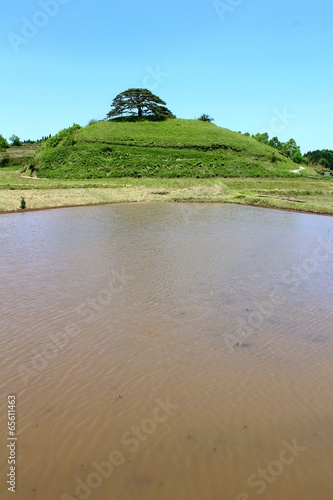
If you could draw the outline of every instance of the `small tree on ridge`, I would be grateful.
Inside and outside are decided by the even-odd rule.
[[[205,122],[207,122],[211,123],[215,120],[207,114],[202,114],[197,120]]]
[[[22,143],[21,142],[20,138],[15,134],[14,134],[9,138],[9,142],[10,141],[12,146],[21,146]]]

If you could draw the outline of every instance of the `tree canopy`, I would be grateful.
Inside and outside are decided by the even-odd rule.
[[[0,134],[0,150],[3,150],[9,147],[9,145],[6,139]]]
[[[333,170],[333,150],[323,149],[325,150],[320,150],[310,151],[307,153],[305,155],[311,163],[318,164],[324,166],[325,168],[329,168]]]
[[[10,142],[12,146],[21,146],[21,141],[19,137],[15,134],[13,134],[9,139]]]
[[[198,118],[197,119],[197,120],[211,123],[215,120],[207,114],[203,114]]]
[[[110,118],[118,117],[123,115],[136,116],[139,118],[146,117],[152,117],[161,119],[170,118],[176,118],[173,114],[166,106],[166,102],[146,89],[138,88],[131,88],[117,95],[114,99],[111,106],[111,111],[106,115]]]
[[[280,142],[277,137],[269,138],[269,134],[266,132],[264,133],[259,133],[252,135],[252,139],[253,138],[260,142],[270,146],[276,149],[285,156],[289,158],[296,163],[300,163],[304,162],[304,158],[302,155],[301,150],[294,139],[289,139],[286,143]]]

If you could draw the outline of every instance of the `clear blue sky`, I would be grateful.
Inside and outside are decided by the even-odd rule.
[[[333,107],[333,0],[305,1],[301,0],[212,0],[13,0],[2,2],[0,24],[2,69],[0,81],[0,133],[7,138],[15,132],[22,139],[37,139],[78,122],[83,127],[91,118],[102,119],[110,109],[111,102],[118,93],[131,87],[147,87],[166,101],[169,108],[180,118],[194,118],[203,113],[211,114],[217,125],[237,131],[255,133],[262,130],[284,141],[294,137],[303,151],[326,148],[333,149],[332,125]]]

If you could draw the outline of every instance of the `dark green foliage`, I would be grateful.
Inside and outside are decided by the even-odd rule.
[[[1,155],[0,156],[0,168],[6,167],[8,166],[10,161],[10,157],[9,157],[8,153],[6,153]]]
[[[274,137],[270,140],[268,133],[257,133],[251,137],[257,140],[257,141],[270,146],[278,150],[282,154],[288,158],[289,158],[295,163],[299,164],[304,163],[304,159],[301,152],[300,148],[294,139],[290,139],[286,143],[280,142],[278,138]]]
[[[268,144],[272,147],[273,147],[278,150],[281,151],[281,150],[283,146],[283,142],[282,144],[279,140],[276,136],[271,139],[270,139]]]
[[[10,155],[8,159],[7,165],[13,167],[22,167],[22,166],[27,164],[28,161],[30,161],[31,156],[27,156],[24,155],[20,156],[14,156],[10,157]]]
[[[22,144],[20,139],[17,135],[13,134],[9,139],[9,140],[11,143],[11,145],[17,147],[22,145],[20,144]]]
[[[296,163],[301,163],[302,161],[302,155],[299,147],[294,139],[290,139],[287,142],[282,144],[281,148],[281,152],[291,159]]]
[[[211,123],[212,122],[215,120],[207,114],[202,114],[198,119],[198,120]]]
[[[319,150],[311,151],[305,154],[305,157],[307,157],[310,163],[311,163],[324,166],[325,168],[329,168],[333,170],[333,151],[331,150],[326,149],[324,150]]]
[[[117,95],[114,99],[111,106],[111,110],[107,115],[108,118],[118,117],[124,115],[136,116],[140,118],[148,116],[163,118],[163,119],[170,118],[174,118],[174,116],[170,110],[166,106],[166,104],[163,100],[146,89],[138,88],[131,88]]]
[[[7,149],[9,146],[9,145],[6,139],[0,134],[0,151]]]
[[[252,135],[252,138],[256,139],[257,141],[267,145],[269,144],[269,137],[268,133],[258,133],[254,135]]]
[[[166,118],[162,116],[146,116],[139,118],[135,115],[131,115],[127,116],[124,116],[108,119],[108,122],[115,122],[128,123],[149,122],[158,122],[165,121]]]
[[[327,159],[325,158],[321,158],[318,163],[320,163],[318,164],[325,168],[329,168],[329,163]]]
[[[37,140],[36,142],[38,143],[43,142],[47,140],[52,137],[50,133],[49,135],[46,136],[42,136],[42,138]],[[30,140],[28,141],[24,141],[24,143],[32,143],[35,141],[30,141]]]

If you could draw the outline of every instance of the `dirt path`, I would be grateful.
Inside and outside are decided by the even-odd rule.
[[[305,167],[299,167],[299,169],[293,170],[290,171],[293,173],[297,173],[297,174],[301,172],[303,170],[305,170]]]

